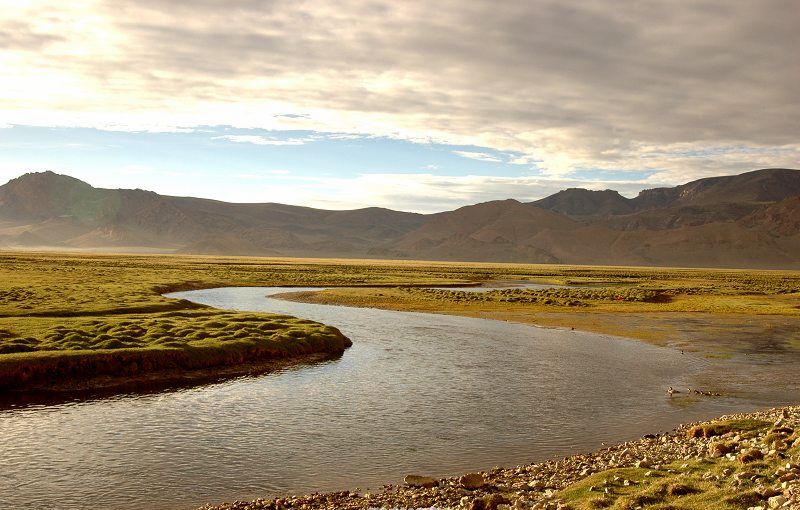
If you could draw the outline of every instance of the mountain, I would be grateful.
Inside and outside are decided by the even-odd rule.
[[[578,188],[571,188],[531,203],[538,207],[560,213],[574,219],[598,220],[615,215],[631,213],[637,209],[632,200],[625,198],[616,191],[610,190],[594,191]]]
[[[347,211],[333,211],[273,203],[237,204],[197,198],[164,196],[145,190],[100,189],[71,177],[48,172],[26,174],[0,187],[0,247],[166,252],[233,255],[399,258],[445,260],[677,266],[800,268],[800,170],[764,169],[738,175],[700,179],[676,187],[645,190],[631,200],[612,190],[596,191],[571,188],[528,204],[510,199],[465,206],[453,211],[424,215],[373,207]]]
[[[644,190],[632,201],[637,209],[655,208],[673,206],[706,206],[714,204],[729,203],[763,204],[780,201],[790,197],[800,195],[800,178],[797,170],[779,169],[764,169],[737,175],[706,178],[671,188],[660,188]]]
[[[149,191],[99,189],[73,178],[48,172],[23,175],[0,187],[0,243],[8,245],[95,249],[140,249],[192,253],[253,255],[307,255],[318,253],[333,256],[364,255],[365,247],[393,241],[424,222],[424,215],[377,208],[370,208],[348,211],[331,211],[279,204],[236,204],[196,198],[163,196]]]
[[[464,259],[482,261],[498,261],[558,262],[557,258],[549,250],[551,237],[574,230],[579,226],[576,222],[562,215],[510,199],[509,200],[488,202],[460,208],[454,211],[431,215],[424,225],[402,237],[394,246],[402,254],[416,258],[454,260]]]

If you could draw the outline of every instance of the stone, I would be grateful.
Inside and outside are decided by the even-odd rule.
[[[485,476],[481,473],[469,473],[464,475],[459,478],[459,484],[465,488],[472,490],[479,489],[485,486],[487,482]]]
[[[414,487],[432,488],[437,486],[438,484],[437,480],[431,477],[409,474],[404,477],[404,482],[407,486]]]
[[[742,453],[738,458],[739,462],[743,464],[763,459],[764,455],[762,451],[755,449],[751,449]]]
[[[774,509],[779,508],[785,504],[788,500],[787,498],[781,495],[776,496],[768,498],[768,504],[769,508]]]
[[[497,510],[499,505],[508,505],[509,501],[506,497],[500,494],[492,494],[482,498],[478,498],[472,501],[470,508],[470,510]]]
[[[782,494],[780,493],[782,492],[777,489],[770,487],[768,487],[758,491],[762,498],[767,499],[774,496]]]
[[[713,443],[708,446],[709,456],[713,458],[717,458],[722,457],[729,453],[733,450],[732,446],[726,443],[722,442],[716,442],[718,443]]]

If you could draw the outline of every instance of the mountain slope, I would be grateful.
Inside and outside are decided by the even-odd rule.
[[[433,215],[423,226],[406,235],[393,246],[401,252],[428,259],[489,261],[494,260],[544,262],[554,262],[558,260],[549,252],[551,235],[556,231],[561,236],[578,227],[577,223],[562,215],[510,199],[503,201],[495,201],[463,207],[453,211]]]
[[[659,188],[644,190],[632,201],[637,209],[642,209],[671,206],[703,206],[722,203],[753,203],[760,204],[780,201],[793,196],[800,195],[800,171],[788,169],[763,169],[737,175],[706,178],[671,188]]]
[[[400,212],[375,207],[346,211],[333,211],[273,203],[237,204],[197,198],[163,196],[149,191],[100,189],[73,178],[49,172],[26,174],[0,187],[0,244],[4,249],[37,248],[170,252],[239,255],[406,258],[447,260],[636,265],[800,268],[800,170],[765,169],[734,176],[701,179],[677,187],[645,190],[631,200],[612,190],[594,191],[572,188],[529,204],[510,199],[483,203],[431,215]]]
[[[190,253],[237,254],[327,254],[364,255],[371,244],[392,241],[423,223],[424,215],[375,208],[347,211],[331,211],[279,204],[235,204],[212,200],[183,197],[170,197],[143,190],[114,190],[94,188],[79,180],[49,172],[24,175],[0,187],[0,220],[5,220],[6,227],[0,229],[0,240],[7,245],[35,245],[31,239],[25,242],[22,233],[35,234],[45,242],[42,246],[83,248],[134,247],[159,248]],[[56,229],[48,229],[51,224],[59,224]]]
[[[575,219],[600,219],[615,215],[632,213],[636,208],[632,201],[624,197],[614,190],[592,191],[579,188],[571,188],[531,203],[538,207],[560,213]]]

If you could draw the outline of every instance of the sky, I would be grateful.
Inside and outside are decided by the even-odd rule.
[[[615,189],[630,197],[642,189],[770,167],[800,168],[800,5],[794,0],[491,1],[213,0],[168,3],[161,0],[0,0],[0,183],[27,172],[48,170],[68,174],[100,187],[146,188],[163,194],[197,196],[235,202],[277,202],[333,209],[379,206],[408,211],[435,212],[493,199],[535,200],[565,188]]]

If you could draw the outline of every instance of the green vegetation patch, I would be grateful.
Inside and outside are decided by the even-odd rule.
[[[420,295],[430,299],[454,302],[538,304],[543,305],[566,306],[588,306],[592,301],[654,303],[669,301],[668,296],[660,291],[633,287],[605,288],[559,288],[537,289],[505,289],[483,292],[474,292],[445,289],[417,288],[412,287],[403,289],[412,294]]]
[[[74,351],[124,349],[141,349],[167,347],[205,346],[235,342],[241,344],[266,345],[291,341],[310,341],[335,334],[335,328],[310,321],[281,315],[249,314],[208,310],[186,310],[151,314],[118,315],[107,317],[86,319],[78,318],[28,318],[0,319],[0,353],[70,350]]]
[[[740,432],[738,433],[749,432],[754,433],[768,428],[770,424],[764,421],[744,419],[746,420],[734,420],[716,421],[697,425],[690,428],[687,432],[688,437],[707,437],[720,436],[732,432]]]
[[[755,485],[750,483],[738,484],[735,475],[743,469],[735,462],[719,459],[677,463],[666,466],[659,470],[631,469],[614,469],[601,472],[573,484],[560,492],[558,496],[576,510],[607,508],[615,510],[633,510],[639,508],[662,510],[678,508],[688,510],[718,510],[745,509],[751,506],[763,503],[764,499],[754,490]],[[767,476],[773,467],[764,465],[759,468],[750,463],[746,469],[761,477]]]

